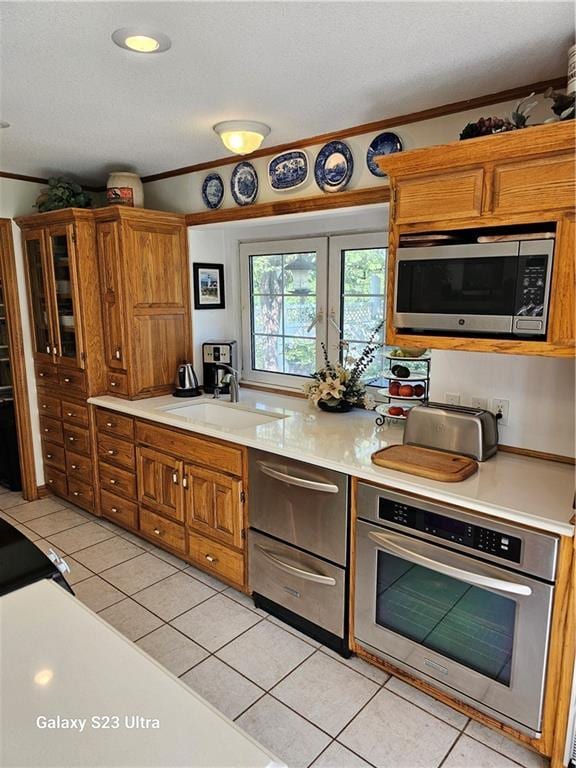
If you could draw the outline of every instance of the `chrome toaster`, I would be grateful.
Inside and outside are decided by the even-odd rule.
[[[464,455],[483,462],[496,453],[498,444],[497,418],[487,410],[431,402],[427,404],[413,407],[408,415],[404,433],[404,444],[413,445]]]

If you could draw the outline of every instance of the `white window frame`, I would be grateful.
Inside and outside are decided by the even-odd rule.
[[[388,248],[388,232],[383,230],[376,232],[364,232],[283,239],[270,241],[246,242],[239,244],[241,287],[241,310],[243,347],[242,362],[242,379],[247,382],[296,390],[301,390],[308,377],[291,374],[260,371],[252,368],[252,314],[249,257],[279,253],[287,254],[315,251],[317,256],[316,328],[317,332],[316,369],[322,367],[324,363],[320,342],[325,341],[329,357],[335,363],[340,357],[340,330],[342,326],[342,251],[366,248]],[[386,290],[387,264],[383,283]]]
[[[242,294],[241,308],[243,332],[243,356],[242,377],[245,381],[296,389],[301,389],[308,377],[289,374],[262,371],[252,368],[252,331],[251,327],[252,317],[249,256],[298,253],[316,251],[316,284],[317,288],[316,299],[316,330],[317,334],[316,367],[321,366],[323,360],[318,340],[324,340],[326,335],[326,317],[325,313],[327,290],[328,240],[324,237],[306,237],[304,238],[244,243],[240,243],[241,280]]]

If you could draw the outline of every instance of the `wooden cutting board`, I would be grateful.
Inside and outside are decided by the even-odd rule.
[[[461,455],[410,445],[393,445],[375,452],[371,457],[372,462],[378,466],[443,482],[460,482],[478,471],[478,464],[475,460]]]

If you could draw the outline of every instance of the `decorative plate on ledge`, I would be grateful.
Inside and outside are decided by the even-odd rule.
[[[234,201],[241,206],[247,205],[254,202],[258,193],[258,179],[256,171],[251,163],[244,161],[235,166],[231,179],[231,190]]]
[[[224,187],[222,179],[220,175],[216,173],[213,173],[206,176],[202,185],[202,199],[207,208],[212,209],[216,209],[220,207],[223,201],[224,193]]]
[[[271,160],[268,165],[268,175],[271,186],[273,190],[278,191],[291,190],[305,183],[308,177],[309,168],[307,154],[303,151],[299,150],[295,150],[279,154]]]
[[[384,177],[388,174],[381,170],[376,161],[377,156],[386,155],[402,151],[403,147],[401,139],[395,133],[389,132],[384,132],[375,137],[368,148],[366,160],[368,168],[373,175],[379,177]]]
[[[347,144],[339,141],[332,141],[325,145],[320,151],[316,159],[314,173],[316,182],[320,189],[326,192],[342,191],[348,184],[352,176],[354,165],[351,151]]]

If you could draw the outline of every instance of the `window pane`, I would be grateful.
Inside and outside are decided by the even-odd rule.
[[[284,256],[284,292],[287,294],[294,294],[303,295],[316,293],[316,255],[313,251],[307,253],[289,254]]]
[[[260,295],[253,297],[253,329],[255,333],[262,334],[271,334],[280,335],[282,332],[282,297],[271,295]]]
[[[368,340],[371,334],[384,316],[385,310],[385,298],[381,296],[343,296],[343,315],[344,319],[343,330],[343,338],[347,340]],[[382,328],[377,338],[381,343],[384,339],[384,328]]]
[[[381,248],[374,248],[343,251],[343,291],[344,295],[357,294],[371,295],[378,294],[385,294],[386,247]]]
[[[250,257],[251,273],[251,294],[282,294],[282,255],[259,255]]]
[[[284,298],[284,332],[288,335],[309,337],[314,338],[316,334],[315,326],[308,331],[308,330],[316,315],[316,295],[309,295],[307,296],[290,296]]]
[[[366,370],[362,378],[363,382],[370,383],[374,386],[386,386],[386,381],[381,377],[384,370],[384,360],[385,348],[379,348],[375,353],[373,360]],[[365,341],[360,341],[356,342],[349,342],[347,352],[350,359],[354,361],[359,358],[365,346]],[[346,350],[343,350],[343,356],[346,357]]]
[[[283,372],[283,340],[281,336],[263,335],[255,335],[253,338],[253,367],[258,370],[278,372]]]
[[[284,341],[285,371],[286,373],[306,376],[310,376],[316,368],[316,342],[313,340],[286,337]]]

